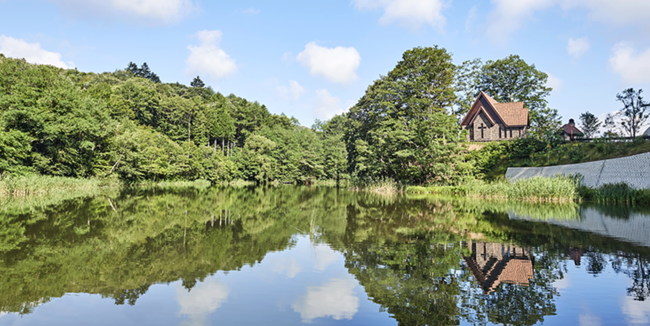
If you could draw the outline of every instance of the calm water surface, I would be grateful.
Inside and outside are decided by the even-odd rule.
[[[606,325],[650,325],[650,210],[608,206],[532,205],[517,203],[496,203],[450,198],[396,196],[387,198],[328,188],[285,187],[265,188],[116,190],[96,195],[2,203],[0,210],[0,325],[333,325]]]

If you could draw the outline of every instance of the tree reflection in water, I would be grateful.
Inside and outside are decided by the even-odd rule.
[[[388,312],[402,325],[456,325],[462,322],[481,325],[489,322],[510,325],[533,325],[556,313],[555,301],[559,291],[552,285],[565,276],[567,260],[584,266],[597,277],[609,264],[616,273],[627,275],[632,281],[628,295],[641,302],[650,294],[649,248],[544,222],[554,216],[568,220],[580,218],[581,207],[574,205],[535,206],[518,203],[492,203],[434,198],[381,197],[328,188],[280,187],[258,188],[125,190],[85,197],[50,199],[46,205],[20,203],[4,206],[0,214],[0,311],[28,314],[38,305],[71,292],[100,294],[118,304],[136,305],[139,298],[154,284],[182,281],[182,288],[188,291],[219,271],[234,271],[260,263],[268,252],[285,250],[295,245],[295,234],[309,235],[313,244],[326,244],[343,255],[346,267],[364,288],[370,298]],[[541,221],[509,219],[512,211]],[[603,216],[618,215],[611,207],[602,207]],[[335,314],[322,312],[338,318],[351,318],[351,313]],[[316,315],[304,313],[302,319],[309,320]]]

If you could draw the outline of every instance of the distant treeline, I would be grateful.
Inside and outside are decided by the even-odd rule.
[[[240,179],[262,182],[272,180],[304,182],[310,178],[337,179],[345,170],[346,151],[340,136],[299,126],[296,119],[270,113],[265,106],[233,95],[224,96],[203,85],[197,76],[190,87],[177,83],[160,83],[157,75],[144,64],[140,67],[131,63],[127,69],[97,74],[28,63],[24,60],[5,58],[0,54],[0,176],[27,174],[31,173],[82,178],[116,176],[129,183],[145,180],[207,179],[213,182]]]
[[[0,57],[0,177],[31,174],[85,178],[118,178],[123,182],[206,179],[214,183],[234,180],[306,183],[316,180],[352,180],[359,185],[380,180],[392,180],[402,185],[427,184],[458,185],[482,175],[489,163],[500,159],[493,155],[468,155],[465,131],[460,128],[458,121],[468,110],[479,91],[484,91],[499,101],[522,101],[530,109],[531,137],[525,143],[527,157],[538,151],[544,152],[559,145],[557,131],[561,122],[557,110],[548,107],[546,98],[552,89],[546,86],[548,76],[514,54],[498,61],[471,60],[455,66],[448,50],[435,46],[414,48],[405,52],[395,68],[372,83],[350,111],[326,121],[317,120],[311,128],[302,127],[295,118],[270,113],[264,105],[232,95],[225,96],[208,88],[198,76],[187,86],[177,83],[165,83],[145,64],[130,63],[125,69],[97,74],[28,63],[24,60]]]

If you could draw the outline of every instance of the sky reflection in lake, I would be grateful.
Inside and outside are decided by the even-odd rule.
[[[647,211],[591,206],[529,206],[474,202],[457,199],[395,197],[388,199],[325,188],[263,188],[123,192],[66,201],[46,208],[5,207],[0,217],[4,232],[0,244],[0,325],[297,325],[301,324],[402,325],[534,325],[650,325],[650,249],[639,234],[650,219]],[[109,207],[107,196],[116,209]]]

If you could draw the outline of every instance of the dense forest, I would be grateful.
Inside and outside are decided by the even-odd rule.
[[[468,109],[479,90],[486,91],[499,101],[523,101],[531,110],[531,134],[537,139],[534,148],[544,148],[550,135],[559,127],[560,120],[557,111],[548,107],[546,99],[551,90],[546,84],[548,76],[514,54],[501,60],[483,62],[477,59],[454,65],[451,52],[436,46],[415,48],[405,52],[393,70],[379,77],[350,111],[326,121],[316,121],[311,128],[301,126],[295,118],[270,113],[264,105],[232,95],[225,96],[207,87],[197,75],[190,86],[174,83],[165,83],[145,64],[130,63],[125,69],[97,74],[28,63],[24,60],[0,57],[0,177],[35,174],[81,178],[116,178],[125,183],[135,183],[145,180],[208,180],[214,183],[236,180],[254,181],[258,183],[273,182],[309,183],[318,180],[394,180],[404,184],[456,184],[476,175],[478,158],[467,154],[465,135],[457,122]]]

